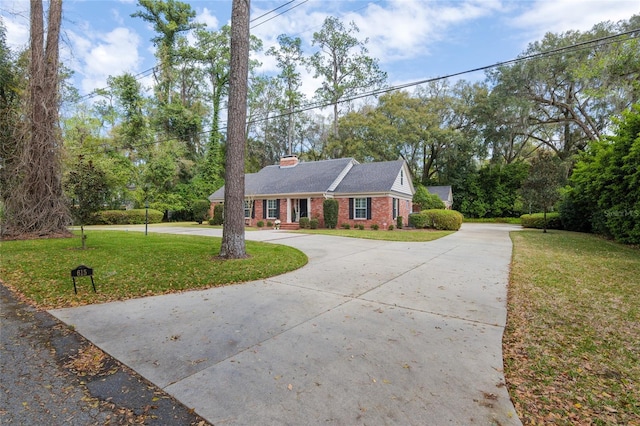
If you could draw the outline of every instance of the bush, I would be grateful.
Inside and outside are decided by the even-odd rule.
[[[365,228],[364,224],[358,224],[357,227],[360,230],[364,230]]]
[[[372,230],[377,230],[379,229],[379,225],[377,224],[372,224],[371,227]]]
[[[344,224],[341,224],[341,228],[344,229],[349,230],[351,228],[350,224],[346,223],[342,223]]]
[[[202,222],[208,220],[210,205],[212,204],[207,200],[195,200],[192,204],[191,208],[193,214],[193,218],[198,224],[202,224]]]
[[[264,221],[261,220],[257,222],[257,227],[260,228],[264,227],[264,223],[265,225]]]
[[[317,229],[319,226],[319,220],[316,218],[314,218],[310,220],[310,229]]]
[[[272,228],[273,226],[273,222],[271,220],[267,220],[266,225],[268,228]]]
[[[337,225],[338,218],[339,202],[335,199],[326,199],[323,203],[323,213],[325,226],[330,229],[335,229]]]
[[[394,225],[392,224],[388,226],[388,230],[391,231],[395,230],[394,229]]]
[[[299,220],[299,225],[301,229],[309,229],[310,227],[310,219],[307,217],[301,217]]]
[[[100,224],[112,225],[131,224],[145,224],[146,209],[134,209],[132,210],[108,210],[99,212],[97,216],[97,223]],[[163,212],[149,208],[148,213],[148,223],[158,223],[162,222]]]
[[[402,216],[398,216],[396,219],[396,226],[398,229],[402,229],[403,227],[403,218]]]
[[[533,214],[526,214],[521,216],[521,223],[524,228],[544,229],[544,213],[535,213]],[[563,229],[560,213],[556,212],[547,213],[547,220],[546,229]]]
[[[222,225],[224,220],[224,208],[223,204],[216,204],[214,207],[213,218],[209,221],[210,225]]]
[[[433,228],[439,230],[451,230],[456,231],[460,229],[463,219],[463,215],[455,210],[432,209],[422,211],[419,213],[412,213],[409,217],[409,221],[411,225],[418,229],[425,228]]]
[[[409,225],[415,228],[420,229],[428,227],[428,216],[424,214],[420,213],[411,213],[409,216]]]
[[[430,193],[424,185],[418,185],[415,191],[413,198],[413,202],[419,206],[420,210],[435,209],[444,209],[445,205],[442,201],[438,195]]]

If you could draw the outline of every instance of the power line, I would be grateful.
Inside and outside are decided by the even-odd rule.
[[[253,29],[259,26],[264,24],[269,21],[278,17],[308,2],[310,0],[305,0],[300,3],[296,5],[295,5],[288,9],[270,18],[255,25],[250,27],[250,29]]]
[[[640,32],[640,28],[631,30],[620,33],[549,50],[544,52],[540,52],[489,65],[474,68],[441,76],[419,80],[408,83],[374,90],[355,95],[338,101],[339,104],[350,102],[364,98],[378,95],[447,79],[467,74],[483,71],[494,68],[556,55],[570,51],[584,49],[594,44],[607,45],[628,40],[632,38],[635,33],[636,38]],[[294,111],[271,116],[260,117],[247,122],[247,124],[255,124],[266,120],[286,117],[290,115],[333,106],[333,103],[321,102],[313,102],[302,106]],[[141,148],[143,147],[175,140],[175,138],[168,138],[129,146],[131,148]],[[214,131],[220,132],[226,129],[226,126],[221,126],[216,129],[203,130],[196,135],[201,136],[209,134]],[[114,152],[125,148],[123,147],[113,147]],[[624,36],[633,36],[620,40],[616,40]]]
[[[253,22],[262,18],[277,11],[282,8],[299,0],[291,0],[287,2],[273,9],[272,9],[253,19],[249,22]],[[158,64],[150,68],[133,75],[135,80],[140,80],[148,76],[158,68]],[[305,0],[300,3],[266,20],[255,25],[250,29],[252,29],[280,16],[301,5],[308,2],[310,0]],[[91,92],[87,94],[83,95],[78,98],[78,102],[89,99],[95,96],[98,96],[100,92],[108,90],[108,88],[103,88],[101,89],[95,89]]]

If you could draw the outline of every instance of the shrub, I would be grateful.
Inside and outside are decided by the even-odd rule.
[[[533,214],[526,214],[521,216],[521,223],[524,228],[544,229],[544,213],[535,213]],[[547,220],[546,229],[563,229],[560,213],[556,212],[548,212],[547,215]]]
[[[273,227],[273,222],[271,220],[267,220],[266,225],[266,226],[270,228]]]
[[[216,204],[214,208],[213,217],[209,222],[212,225],[222,225],[224,220],[224,208],[223,204]]]
[[[191,208],[193,214],[193,218],[198,224],[202,224],[204,220],[208,220],[210,205],[212,204],[207,200],[195,200],[192,204]]]
[[[463,215],[457,211],[440,209],[431,209],[422,211],[419,213],[414,213],[409,216],[409,223],[416,228],[433,228],[439,230],[459,230],[463,220]]]
[[[388,226],[388,230],[391,231],[395,230],[394,229],[394,225],[392,224],[391,224]]]
[[[341,224],[341,228],[344,229],[348,230],[349,229],[351,228],[350,224],[346,223],[342,223],[344,224]]]
[[[97,223],[101,224],[111,225],[132,224],[145,224],[146,209],[134,209],[132,210],[112,210],[102,211],[98,213]],[[160,223],[163,217],[163,213],[157,210],[149,209],[148,212],[148,223]]]
[[[451,230],[455,231],[459,230],[462,224],[463,220],[463,216],[460,212],[453,210],[433,209],[425,210],[433,227],[438,230]]]
[[[420,210],[435,209],[444,209],[445,205],[444,204],[438,195],[430,193],[424,185],[418,185],[416,189],[415,193],[413,197],[413,202],[419,206]]]
[[[324,222],[326,227],[331,229],[335,229],[337,225],[338,217],[339,204],[337,200],[333,199],[326,199],[323,203],[323,210]]]
[[[309,229],[310,227],[310,219],[307,217],[301,217],[299,220],[299,225],[301,229]]]
[[[364,224],[358,224],[357,227],[360,230],[364,230],[365,228]]]
[[[379,225],[377,224],[372,224],[371,227],[372,230],[377,230],[379,229]]]
[[[265,225],[264,221],[261,220],[257,222],[257,227],[260,228],[264,227],[264,223]]]
[[[319,220],[316,218],[314,218],[310,220],[310,229],[317,229],[319,226]]]
[[[403,227],[403,218],[402,216],[398,216],[396,219],[396,226],[398,229],[402,229]]]

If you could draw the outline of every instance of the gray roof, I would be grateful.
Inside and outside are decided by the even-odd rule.
[[[396,179],[403,167],[404,160],[359,164],[353,157],[312,162],[301,162],[291,167],[281,167],[277,165],[268,166],[256,173],[245,175],[245,196],[252,196],[290,194],[320,194],[328,192],[339,176],[348,170],[338,185],[331,193],[336,194],[349,194],[387,192],[391,191]],[[211,201],[224,199],[224,186],[208,197]],[[411,176],[405,176],[409,181]]]
[[[336,188],[334,193],[365,193],[386,192],[390,191],[404,163],[403,159],[395,161],[379,162],[360,164],[354,165],[349,172]]]
[[[299,194],[322,193],[327,191],[337,178],[349,164],[358,162],[351,158],[343,158],[341,159],[327,160],[312,162],[300,162],[295,166],[282,168],[278,165],[265,166],[260,172],[245,175],[245,195],[252,195]],[[224,186],[208,197],[211,200],[224,199]]]
[[[438,195],[441,200],[444,201],[452,201],[452,190],[451,186],[430,186],[426,187],[429,192],[429,193]]]

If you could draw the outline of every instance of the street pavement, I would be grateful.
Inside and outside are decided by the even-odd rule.
[[[75,328],[82,335],[213,424],[263,425],[268,424],[401,425],[520,425],[504,382],[501,342],[506,319],[506,295],[512,247],[509,232],[520,228],[498,224],[464,224],[460,231],[439,240],[423,243],[404,243],[290,233],[279,230],[248,231],[245,238],[289,245],[305,252],[310,263],[296,271],[264,280],[204,290],[50,311],[56,317]],[[203,235],[220,235],[217,229],[154,227],[150,231]]]

